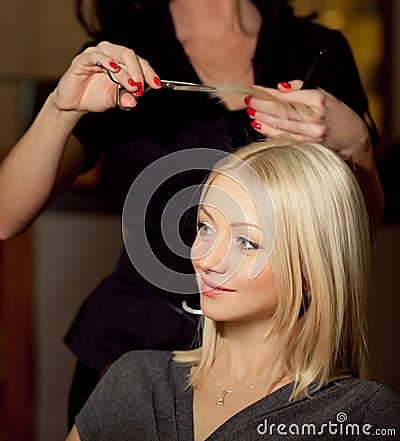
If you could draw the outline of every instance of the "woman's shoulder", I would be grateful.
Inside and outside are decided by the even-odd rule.
[[[174,355],[172,351],[154,350],[134,350],[126,353],[114,362],[111,365],[107,371],[107,376],[120,380],[134,377],[143,379],[141,383],[150,384],[159,379],[164,379],[169,382],[172,381],[176,383],[184,383],[188,369],[188,365],[184,363],[178,363],[174,361]]]
[[[321,43],[326,46],[331,47],[347,45],[347,41],[343,35],[339,30],[329,28],[305,18],[293,16],[288,24],[286,31],[289,38],[291,38],[298,42],[303,43],[316,44],[321,45]]]
[[[400,423],[400,396],[392,389],[376,381],[366,380],[353,377],[336,381],[326,389],[333,403],[341,403],[343,408],[352,407],[354,414],[358,414],[365,421],[369,423],[386,422],[395,422]]]
[[[356,393],[361,393],[369,396],[373,396],[376,394],[384,394],[396,396],[399,401],[400,397],[393,390],[381,383],[377,381],[371,380],[366,380],[355,377],[351,377],[333,382],[333,385],[339,390]]]
[[[363,380],[352,378],[343,382],[344,387],[347,391],[345,396],[347,400],[351,400],[356,406],[358,411],[362,417],[362,421],[364,425],[377,435],[383,431],[390,431],[391,434],[400,434],[400,397],[395,391],[381,383],[375,381]]]
[[[365,403],[369,402],[373,404],[375,402],[380,400],[387,399],[400,403],[400,398],[395,391],[379,382],[371,380],[365,380],[355,377],[349,377],[333,381],[324,388],[321,389],[316,393],[321,394],[335,395],[338,397],[353,397],[363,401]]]
[[[173,359],[173,353],[169,351],[147,350],[134,350],[126,353],[113,363],[104,375],[98,387],[100,395],[111,397],[120,403],[124,403],[125,400],[131,400],[132,397],[153,397],[151,396],[182,394],[187,386],[187,380],[188,368],[186,365],[183,370],[180,364],[176,363]]]
[[[383,384],[376,381],[367,380],[363,380],[357,379],[356,381],[357,389],[363,394],[369,397],[370,402],[369,411],[375,412],[379,409],[386,408],[387,411],[390,406],[397,410],[400,423],[400,397],[394,390]]]
[[[126,353],[112,364],[112,368],[114,372],[119,374],[128,371],[129,373],[136,372],[141,374],[146,373],[150,375],[156,375],[161,373],[161,372],[169,369],[173,355],[171,351],[151,350],[134,350]]]

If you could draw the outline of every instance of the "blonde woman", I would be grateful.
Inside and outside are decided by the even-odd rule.
[[[374,148],[379,142],[379,136],[369,116],[368,103],[350,47],[340,32],[322,27],[308,19],[296,17],[288,0],[76,0],[78,15],[91,40],[85,50],[75,58],[24,137],[12,150],[0,167],[0,241],[25,230],[59,193],[67,189],[79,173],[89,170],[101,159],[104,170],[102,188],[109,196],[113,210],[120,212],[130,185],[149,164],[174,152],[212,145],[220,150],[230,151],[264,137],[283,135],[323,142],[352,165],[363,192],[374,231],[378,226],[383,210],[383,194],[375,162]],[[160,287],[134,268],[124,247],[113,271],[101,278],[82,304],[65,337],[65,342],[77,360],[69,401],[69,426],[88,397],[104,368],[126,352],[135,349],[190,349],[198,321],[182,301],[197,309],[199,298],[192,294],[196,287],[190,260],[170,251],[164,240],[159,219],[171,196],[204,180],[204,173],[182,173],[155,195],[149,216],[155,222],[146,226],[146,237],[161,264],[175,272],[192,274],[191,286],[184,297],[164,284]],[[170,93],[162,88],[160,80],[172,80],[211,84],[257,85],[280,101],[302,103],[312,110],[305,115],[281,111],[275,100],[261,99],[254,88],[249,94],[230,94],[221,102],[199,93]],[[300,89],[315,58],[323,50],[335,52],[335,61],[314,89]],[[195,215],[189,215],[179,234],[183,242],[191,245],[195,229]],[[130,112],[117,110],[116,85],[109,77],[106,68],[128,91],[117,101]],[[137,100],[148,87],[155,89]],[[172,218],[172,230],[178,219]]]
[[[253,144],[236,152],[217,164],[205,183],[198,211],[198,226],[191,256],[201,294],[201,307],[204,314],[201,348],[190,351],[169,352],[153,351],[132,351],[118,360],[101,381],[78,416],[67,440],[205,440],[253,440],[265,436],[269,439],[280,439],[284,436],[301,439],[317,435],[323,439],[337,435],[363,438],[383,434],[400,434],[400,397],[381,384],[365,380],[365,300],[367,288],[370,238],[367,213],[361,191],[352,172],[337,154],[319,144],[296,141],[275,140]]]

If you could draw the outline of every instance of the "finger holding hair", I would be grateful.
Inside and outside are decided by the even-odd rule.
[[[296,139],[306,139],[318,142],[323,142],[327,129],[323,121],[319,122],[304,122],[282,118],[256,111],[250,108],[247,112],[250,117],[255,119],[251,122],[251,126],[258,131],[266,136],[296,136]]]
[[[299,80],[294,80],[292,81],[283,81],[279,83],[278,82],[277,88],[280,92],[284,92],[284,93],[296,91],[301,89],[303,84],[303,81]]]
[[[316,125],[322,125],[324,118],[324,95],[318,90],[283,92],[277,90],[261,88],[267,91],[274,99],[262,99],[260,95],[252,97],[249,102],[250,108],[248,112],[250,116],[255,116],[250,113],[257,113],[257,118],[269,123],[271,125],[279,127],[283,127],[287,130],[294,133],[303,132],[302,126],[307,131],[307,124]],[[260,90],[260,86],[253,86],[256,90]],[[299,87],[300,82],[293,87]]]

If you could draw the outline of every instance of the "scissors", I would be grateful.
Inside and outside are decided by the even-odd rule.
[[[162,88],[173,91],[207,92],[210,93],[215,91],[218,89],[213,86],[194,83],[177,81],[167,80],[160,80]],[[107,73],[111,81],[112,81],[117,85],[116,94],[116,103],[118,107],[122,110],[130,110],[131,108],[122,106],[121,102],[121,98],[122,94],[128,92],[127,90],[120,82],[115,76],[115,73],[109,70],[102,65],[98,61],[97,66],[98,66],[107,71]],[[126,67],[122,64],[118,63],[118,66],[122,69],[126,70]],[[151,87],[147,87],[143,93],[145,93],[151,89]]]

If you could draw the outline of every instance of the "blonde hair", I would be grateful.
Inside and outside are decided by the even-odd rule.
[[[351,170],[334,152],[318,144],[288,140],[271,140],[250,145],[237,151],[231,159],[227,158],[215,167],[213,173],[225,172],[230,168],[238,171],[238,158],[254,170],[264,183],[274,206],[276,238],[269,261],[274,275],[278,292],[278,302],[271,336],[279,335],[279,347],[276,359],[283,361],[283,370],[295,381],[291,399],[308,395],[311,389],[320,387],[334,379],[349,375],[364,377],[366,349],[365,332],[365,304],[368,280],[370,239],[368,218],[361,190]],[[223,325],[205,317],[203,326],[202,347],[195,350],[175,353],[175,361],[197,364],[196,372],[190,379],[190,384],[195,387],[200,385],[209,372],[219,347]],[[256,188],[244,180],[258,194],[253,194],[256,200],[260,196]]]

